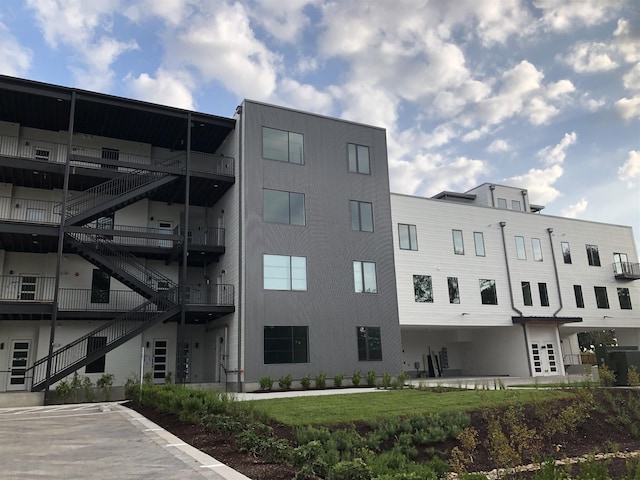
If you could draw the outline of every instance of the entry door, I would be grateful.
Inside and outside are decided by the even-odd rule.
[[[614,259],[614,263],[615,273],[618,274],[627,273],[628,262],[628,258],[626,253],[614,253],[613,255]]]
[[[9,375],[8,379],[7,390],[26,390],[26,380],[25,375],[28,364],[31,340],[13,340],[11,343],[11,351],[9,359]]]
[[[165,383],[165,378],[167,373],[168,357],[168,341],[165,339],[154,339],[153,344],[153,362],[152,366],[153,370],[153,383],[160,384]]]
[[[172,222],[159,221],[159,234],[173,235],[173,229]],[[172,248],[172,240],[159,240],[159,246],[165,248]]]
[[[20,288],[19,299],[25,301],[31,301],[36,300],[37,280],[37,276],[30,274],[21,274],[20,279]]]
[[[534,376],[554,375],[558,375],[557,361],[557,357],[553,343],[535,342],[531,343],[531,348],[533,363]]]

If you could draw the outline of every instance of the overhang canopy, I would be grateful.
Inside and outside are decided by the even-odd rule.
[[[544,316],[514,316],[511,321],[515,324],[524,324],[528,323],[547,324],[554,324],[577,323],[583,321],[582,317],[566,317]]]

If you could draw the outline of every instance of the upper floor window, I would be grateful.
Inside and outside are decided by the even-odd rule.
[[[432,277],[425,275],[413,275],[414,291],[414,296],[415,302],[424,303],[433,303]]]
[[[586,245],[586,249],[588,260],[589,265],[592,266],[601,266],[600,261],[598,249],[598,246],[594,245]]]
[[[531,289],[530,282],[521,282],[522,291],[523,297],[523,302],[525,306],[531,306],[533,305]]]
[[[399,248],[407,250],[418,250],[417,243],[417,231],[415,225],[403,224],[398,224],[399,242]]]
[[[308,326],[265,326],[263,330],[264,334],[264,348],[263,352],[265,364],[309,363],[309,357]]]
[[[572,260],[571,255],[570,246],[569,242],[561,242],[561,246],[564,262],[566,264],[572,264]]]
[[[381,331],[380,327],[368,327],[361,326],[356,327],[357,331],[358,357],[359,361],[382,361],[381,335]]]
[[[463,234],[461,230],[452,230],[453,239],[454,253],[458,255],[464,255],[464,249]]]
[[[631,266],[628,261],[628,257],[626,253],[613,253],[614,261],[614,270],[616,274],[630,273],[631,269]]]
[[[376,266],[375,262],[353,261],[354,283],[355,293],[377,293]]]
[[[495,280],[489,279],[480,279],[479,281],[481,297],[482,304],[489,305],[498,305],[497,297],[497,293],[496,284]]]
[[[306,257],[301,257],[263,254],[263,285],[265,290],[282,290],[303,291],[307,291]]]
[[[474,232],[474,240],[475,246],[476,256],[485,256],[485,249],[483,233],[481,232]]]
[[[352,230],[368,232],[373,232],[373,219],[372,204],[367,202],[354,201],[350,201],[351,217]]]
[[[632,309],[631,301],[630,296],[629,289],[627,288],[617,288],[617,291],[619,300],[620,308],[623,309]]]
[[[531,241],[532,242],[533,260],[539,262],[543,261],[543,258],[540,239],[536,238],[532,238]]]
[[[265,222],[298,225],[305,225],[305,198],[304,194],[283,191],[263,189],[264,205],[263,209]]]
[[[609,305],[607,292],[606,287],[593,286],[594,288],[596,299],[596,303],[598,308],[609,309]]]
[[[582,289],[581,285],[574,285],[573,288],[574,288],[574,292],[576,303],[576,307],[579,308],[585,308]]]
[[[349,171],[352,172],[364,174],[370,174],[370,169],[369,148],[370,147],[348,143],[348,151]]]
[[[521,211],[521,205],[520,201],[516,200],[512,200],[511,202],[512,206],[512,210],[519,211]]]
[[[458,277],[447,277],[449,297],[451,304],[459,304],[460,302],[459,290]]]
[[[263,127],[263,157],[268,159],[299,164],[304,164],[304,143],[302,134],[296,133],[265,127]]]
[[[547,288],[547,284],[545,283],[538,283],[539,292],[541,304],[541,306],[549,306],[549,300]]]
[[[502,198],[497,198],[498,208],[503,209],[507,209],[507,203],[506,199]]]
[[[527,259],[526,254],[525,242],[524,237],[520,236],[516,236],[515,238],[517,257],[520,260],[525,260]]]

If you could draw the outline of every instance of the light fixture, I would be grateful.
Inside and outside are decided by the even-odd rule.
[[[18,203],[16,203],[15,208],[20,208],[20,204]]]
[[[465,312],[464,312],[460,315],[464,316],[467,315],[471,315],[469,313]]]
[[[613,317],[607,316],[609,315],[605,315],[604,314],[603,319],[611,318]]]

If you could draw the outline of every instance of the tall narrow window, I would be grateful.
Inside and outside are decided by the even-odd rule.
[[[460,302],[459,290],[458,279],[457,277],[447,277],[449,297],[451,304],[459,304]]]
[[[424,303],[433,303],[432,277],[425,275],[413,275],[414,291],[414,296],[415,302]]]
[[[351,218],[352,230],[356,231],[373,232],[373,217],[372,204],[367,202],[354,201],[350,201]]]
[[[358,356],[359,361],[381,361],[382,357],[381,336],[380,327],[368,327],[360,326],[356,328],[357,334]]]
[[[409,250],[418,250],[417,241],[417,231],[415,225],[402,224],[398,224],[399,240],[399,245],[400,249]]]
[[[377,293],[376,264],[372,262],[355,261],[353,262],[354,282],[355,293]]]
[[[588,264],[591,266],[596,266],[601,267],[599,255],[598,246],[594,245],[586,245],[586,251],[588,259]]]
[[[631,301],[630,296],[629,289],[627,288],[617,288],[617,291],[619,300],[620,308],[623,309],[632,309]]]
[[[458,255],[464,255],[464,249],[463,234],[461,230],[452,230],[453,239],[454,253]]]
[[[502,198],[498,198],[497,201],[499,210],[500,209],[507,209],[507,203],[506,199]]]
[[[475,246],[476,256],[485,256],[485,249],[483,233],[481,232],[474,232],[474,240]]]
[[[540,239],[536,238],[532,238],[531,241],[532,242],[533,260],[537,262],[541,262],[543,261],[543,257],[542,252],[541,243]]]
[[[370,169],[369,148],[370,147],[348,143],[348,155],[349,171],[351,172],[363,174],[370,174]]]
[[[108,273],[97,269],[94,269],[92,273],[91,296],[90,303],[109,303],[110,299],[110,277]]]
[[[574,292],[576,304],[577,309],[578,308],[585,308],[582,289],[581,285],[575,285],[573,286],[574,290]]]
[[[572,264],[572,260],[571,255],[570,246],[569,242],[561,242],[561,246],[563,257],[564,263],[567,264]]]
[[[263,157],[267,159],[299,164],[304,164],[304,158],[303,135],[296,133],[264,127],[263,128]]]
[[[631,273],[632,269],[628,261],[628,257],[626,253],[613,253],[614,261],[614,270],[615,274],[624,274]]]
[[[521,211],[521,205],[520,201],[516,200],[512,200],[511,202],[512,206],[512,210],[517,211]]]
[[[305,363],[309,363],[309,351],[308,326],[265,326],[263,331],[264,333],[264,364],[271,364]]]
[[[538,283],[539,292],[541,304],[541,306],[549,306],[549,300],[547,288],[547,284],[545,283]]]
[[[87,350],[86,354],[89,355],[98,350],[106,346],[107,340],[107,336],[99,336],[95,337],[87,337]],[[99,357],[93,361],[87,364],[85,368],[85,373],[105,373],[105,368],[106,358],[104,354],[103,356]]]
[[[606,287],[594,286],[597,308],[604,309],[609,309],[609,305],[607,292]]]
[[[296,225],[305,225],[305,198],[304,194],[277,190],[263,189],[263,214],[265,222]]]
[[[523,298],[523,302],[525,306],[531,306],[533,305],[531,289],[530,282],[521,282]]]
[[[516,236],[515,238],[517,257],[520,260],[526,260],[526,253],[525,242],[524,237],[520,236]]]
[[[300,257],[277,255],[271,255],[265,254],[263,257],[263,286],[265,290],[282,290],[307,291],[306,264],[306,257]]]
[[[482,304],[489,305],[498,305],[497,296],[496,284],[495,280],[487,279],[479,279],[481,298]]]

